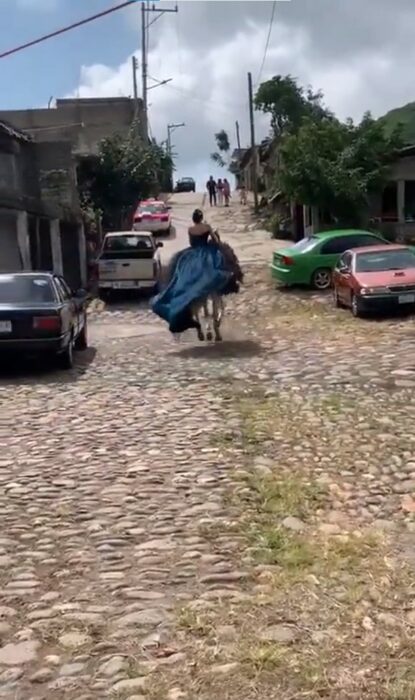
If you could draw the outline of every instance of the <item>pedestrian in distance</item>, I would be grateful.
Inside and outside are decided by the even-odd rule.
[[[217,191],[218,203],[220,207],[221,205],[222,207],[224,198],[223,197],[223,183],[221,178],[219,178],[217,184]]]
[[[229,204],[231,196],[231,190],[230,185],[227,179],[225,178],[223,182],[223,194],[225,202],[225,207],[229,207]]]
[[[216,206],[217,202],[217,195],[216,197],[217,189],[217,185],[215,181],[211,175],[209,179],[206,184],[206,185],[209,195],[209,202],[210,206]]]

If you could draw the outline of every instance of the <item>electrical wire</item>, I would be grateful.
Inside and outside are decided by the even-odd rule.
[[[276,0],[273,1],[273,2],[271,15],[269,25],[268,33],[266,42],[262,61],[258,76],[256,85],[259,85],[266,59],[268,51],[271,36],[273,25],[275,15],[276,5]]]
[[[184,95],[190,99],[201,103],[207,105],[213,105],[216,109],[227,113],[228,114],[234,114],[235,110],[235,107],[239,107],[242,106],[242,103],[239,104],[237,103],[226,105],[226,103],[218,102],[213,101],[205,98],[198,97],[186,89],[175,86],[169,83],[164,86],[171,89]],[[153,76],[147,76],[152,80],[156,82],[161,82]]]
[[[131,5],[136,4],[137,0],[126,0],[119,5],[113,6],[101,12],[69,25],[14,48],[0,53],[0,59],[5,58],[16,53],[41,43],[47,40],[58,36],[71,30],[79,27],[124,8]]]

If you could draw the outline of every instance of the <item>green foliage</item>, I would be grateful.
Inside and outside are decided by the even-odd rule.
[[[399,136],[395,131],[390,137],[386,135],[381,124],[368,113],[357,126],[350,119],[344,124],[335,119],[314,121],[310,118],[304,120],[297,132],[286,134],[281,143],[282,166],[278,175],[279,185],[290,198],[305,204],[313,205],[328,211],[342,223],[357,223],[361,214],[367,205],[370,194],[379,191],[387,181],[388,168],[401,144]]]
[[[299,86],[294,78],[290,75],[284,76],[278,75],[260,85],[255,97],[255,108],[271,115],[271,126],[276,136],[280,136],[285,133],[297,131],[305,117],[317,121],[324,119],[332,119],[333,115],[325,108],[322,102],[323,96],[321,92],[314,93],[310,88],[305,89]]]
[[[215,138],[218,150],[218,151],[211,154],[211,159],[217,166],[224,167],[228,164],[230,147],[230,142],[229,137],[226,131],[222,129],[215,134]],[[225,154],[225,158],[223,155],[220,154]]]
[[[172,162],[165,150],[154,141],[148,144],[143,142],[136,124],[133,124],[128,136],[115,135],[100,142],[99,155],[83,159],[78,169],[78,178],[81,200],[84,204],[102,212],[104,228],[118,228],[123,224],[139,200],[151,195],[157,195],[163,190],[168,191],[171,179]]]
[[[391,110],[379,120],[384,128],[387,135],[391,135],[396,129],[399,129],[402,135],[402,140],[404,144],[411,145],[415,143],[415,102],[413,102],[401,107]]]

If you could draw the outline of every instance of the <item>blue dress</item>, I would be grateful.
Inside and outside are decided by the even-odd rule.
[[[173,333],[181,333],[190,328],[199,328],[199,324],[192,318],[191,307],[196,302],[204,299],[211,293],[226,294],[238,291],[234,284],[234,273],[227,265],[220,245],[209,240],[210,232],[204,234],[194,235],[189,234],[190,247],[178,253],[174,258],[170,266],[170,279],[165,289],[160,292],[152,301],[152,311],[169,324],[169,330]]]

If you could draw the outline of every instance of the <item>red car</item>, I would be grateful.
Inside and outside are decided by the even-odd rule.
[[[170,207],[161,201],[152,199],[150,200],[142,201],[137,208],[133,218],[133,230],[137,231],[150,232],[154,234],[161,233],[170,234],[172,224]]]
[[[340,258],[333,272],[334,302],[337,307],[349,307],[355,317],[376,311],[389,311],[393,309],[411,306],[415,306],[415,252],[412,248],[402,245],[389,244],[348,250]]]

